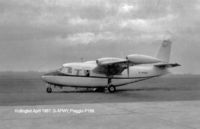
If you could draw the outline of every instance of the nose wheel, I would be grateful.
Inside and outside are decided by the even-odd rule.
[[[52,93],[52,88],[51,87],[47,87],[46,90],[47,93]]]

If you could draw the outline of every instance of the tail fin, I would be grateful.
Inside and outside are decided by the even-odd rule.
[[[162,44],[159,49],[156,55],[157,58],[160,59],[165,62],[169,62],[170,57],[171,47],[172,42],[169,40],[164,40],[162,43]]]

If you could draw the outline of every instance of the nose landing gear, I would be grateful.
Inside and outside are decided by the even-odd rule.
[[[47,87],[46,90],[47,93],[52,93],[52,88],[51,87]]]
[[[52,85],[48,83],[46,83],[46,92],[48,93],[52,93],[53,89],[52,90]]]

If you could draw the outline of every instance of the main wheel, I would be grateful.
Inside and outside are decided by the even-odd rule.
[[[108,88],[108,90],[110,93],[114,93],[116,91],[116,87],[112,85],[111,84]]]
[[[52,88],[51,87],[47,87],[46,92],[48,93],[52,93]]]

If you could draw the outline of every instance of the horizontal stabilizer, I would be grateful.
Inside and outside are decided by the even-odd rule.
[[[176,63],[161,63],[159,64],[155,64],[154,66],[161,68],[166,68],[175,67],[182,66],[180,64]]]

